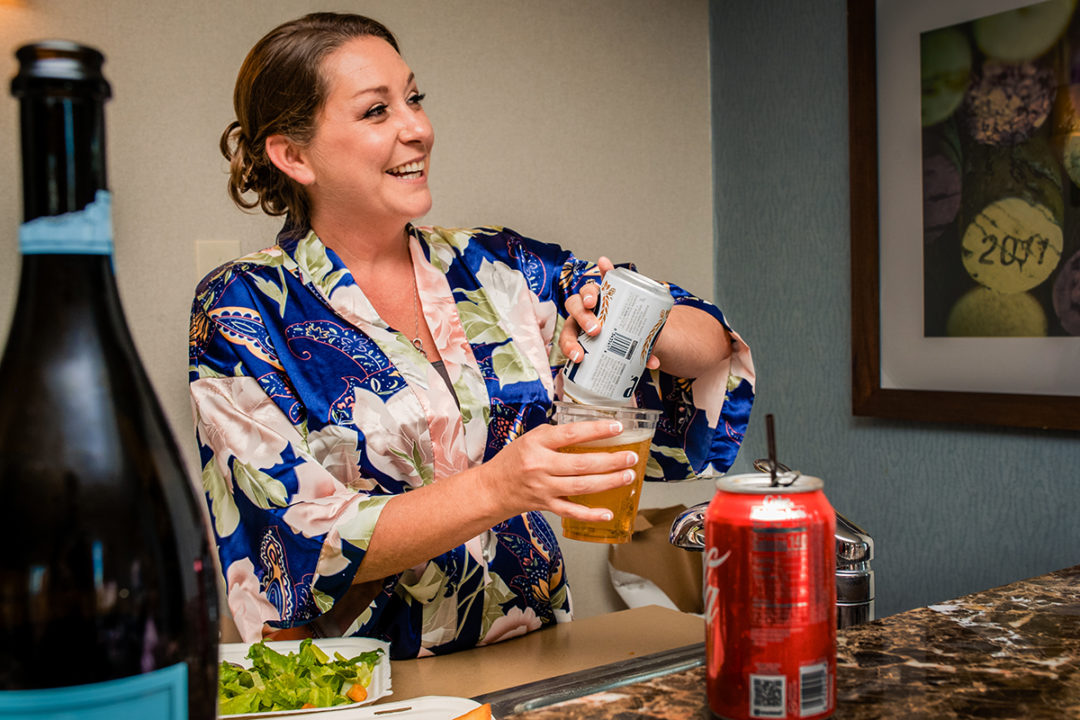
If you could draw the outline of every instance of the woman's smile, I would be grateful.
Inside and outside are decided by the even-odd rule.
[[[389,174],[395,177],[408,180],[417,180],[423,178],[426,165],[426,161],[420,160],[408,162],[386,171]]]

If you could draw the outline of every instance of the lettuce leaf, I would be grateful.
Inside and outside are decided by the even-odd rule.
[[[229,662],[221,662],[219,669],[219,712],[221,716],[245,713],[268,712],[299,709],[307,705],[311,707],[329,707],[353,703],[343,692],[356,683],[370,688],[374,668],[384,653],[380,648],[347,659],[336,651],[332,658],[308,638],[300,643],[298,651],[285,654],[275,651],[262,642],[251,645],[246,656],[251,662],[250,670]]]

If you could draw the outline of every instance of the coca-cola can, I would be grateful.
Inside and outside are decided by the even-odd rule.
[[[601,329],[597,335],[589,336],[582,330],[577,338],[585,353],[579,362],[568,360],[562,370],[564,398],[573,402],[595,405],[626,405],[632,402],[634,391],[645,370],[645,366],[653,345],[673,307],[673,298],[666,286],[634,271],[622,267],[609,270],[604,276],[595,313]]]
[[[835,707],[835,678],[836,664],[835,513],[823,491],[823,481],[818,478],[791,472],[777,474],[775,485],[771,473],[755,473],[721,478],[706,513],[705,580],[707,692],[709,707],[714,715],[725,720],[747,720],[759,718],[813,720],[831,716]]]

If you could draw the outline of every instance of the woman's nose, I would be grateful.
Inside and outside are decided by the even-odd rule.
[[[399,136],[403,142],[421,142],[429,146],[433,133],[432,125],[426,115],[423,111],[416,111],[400,116],[402,120],[401,126],[399,132]]]

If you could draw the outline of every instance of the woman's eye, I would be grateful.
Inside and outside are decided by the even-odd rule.
[[[374,106],[365,112],[362,117],[364,119],[379,117],[386,113],[387,107],[385,104],[379,104]]]
[[[408,103],[419,106],[423,102],[426,97],[425,93],[416,92],[409,96],[407,100]]]

